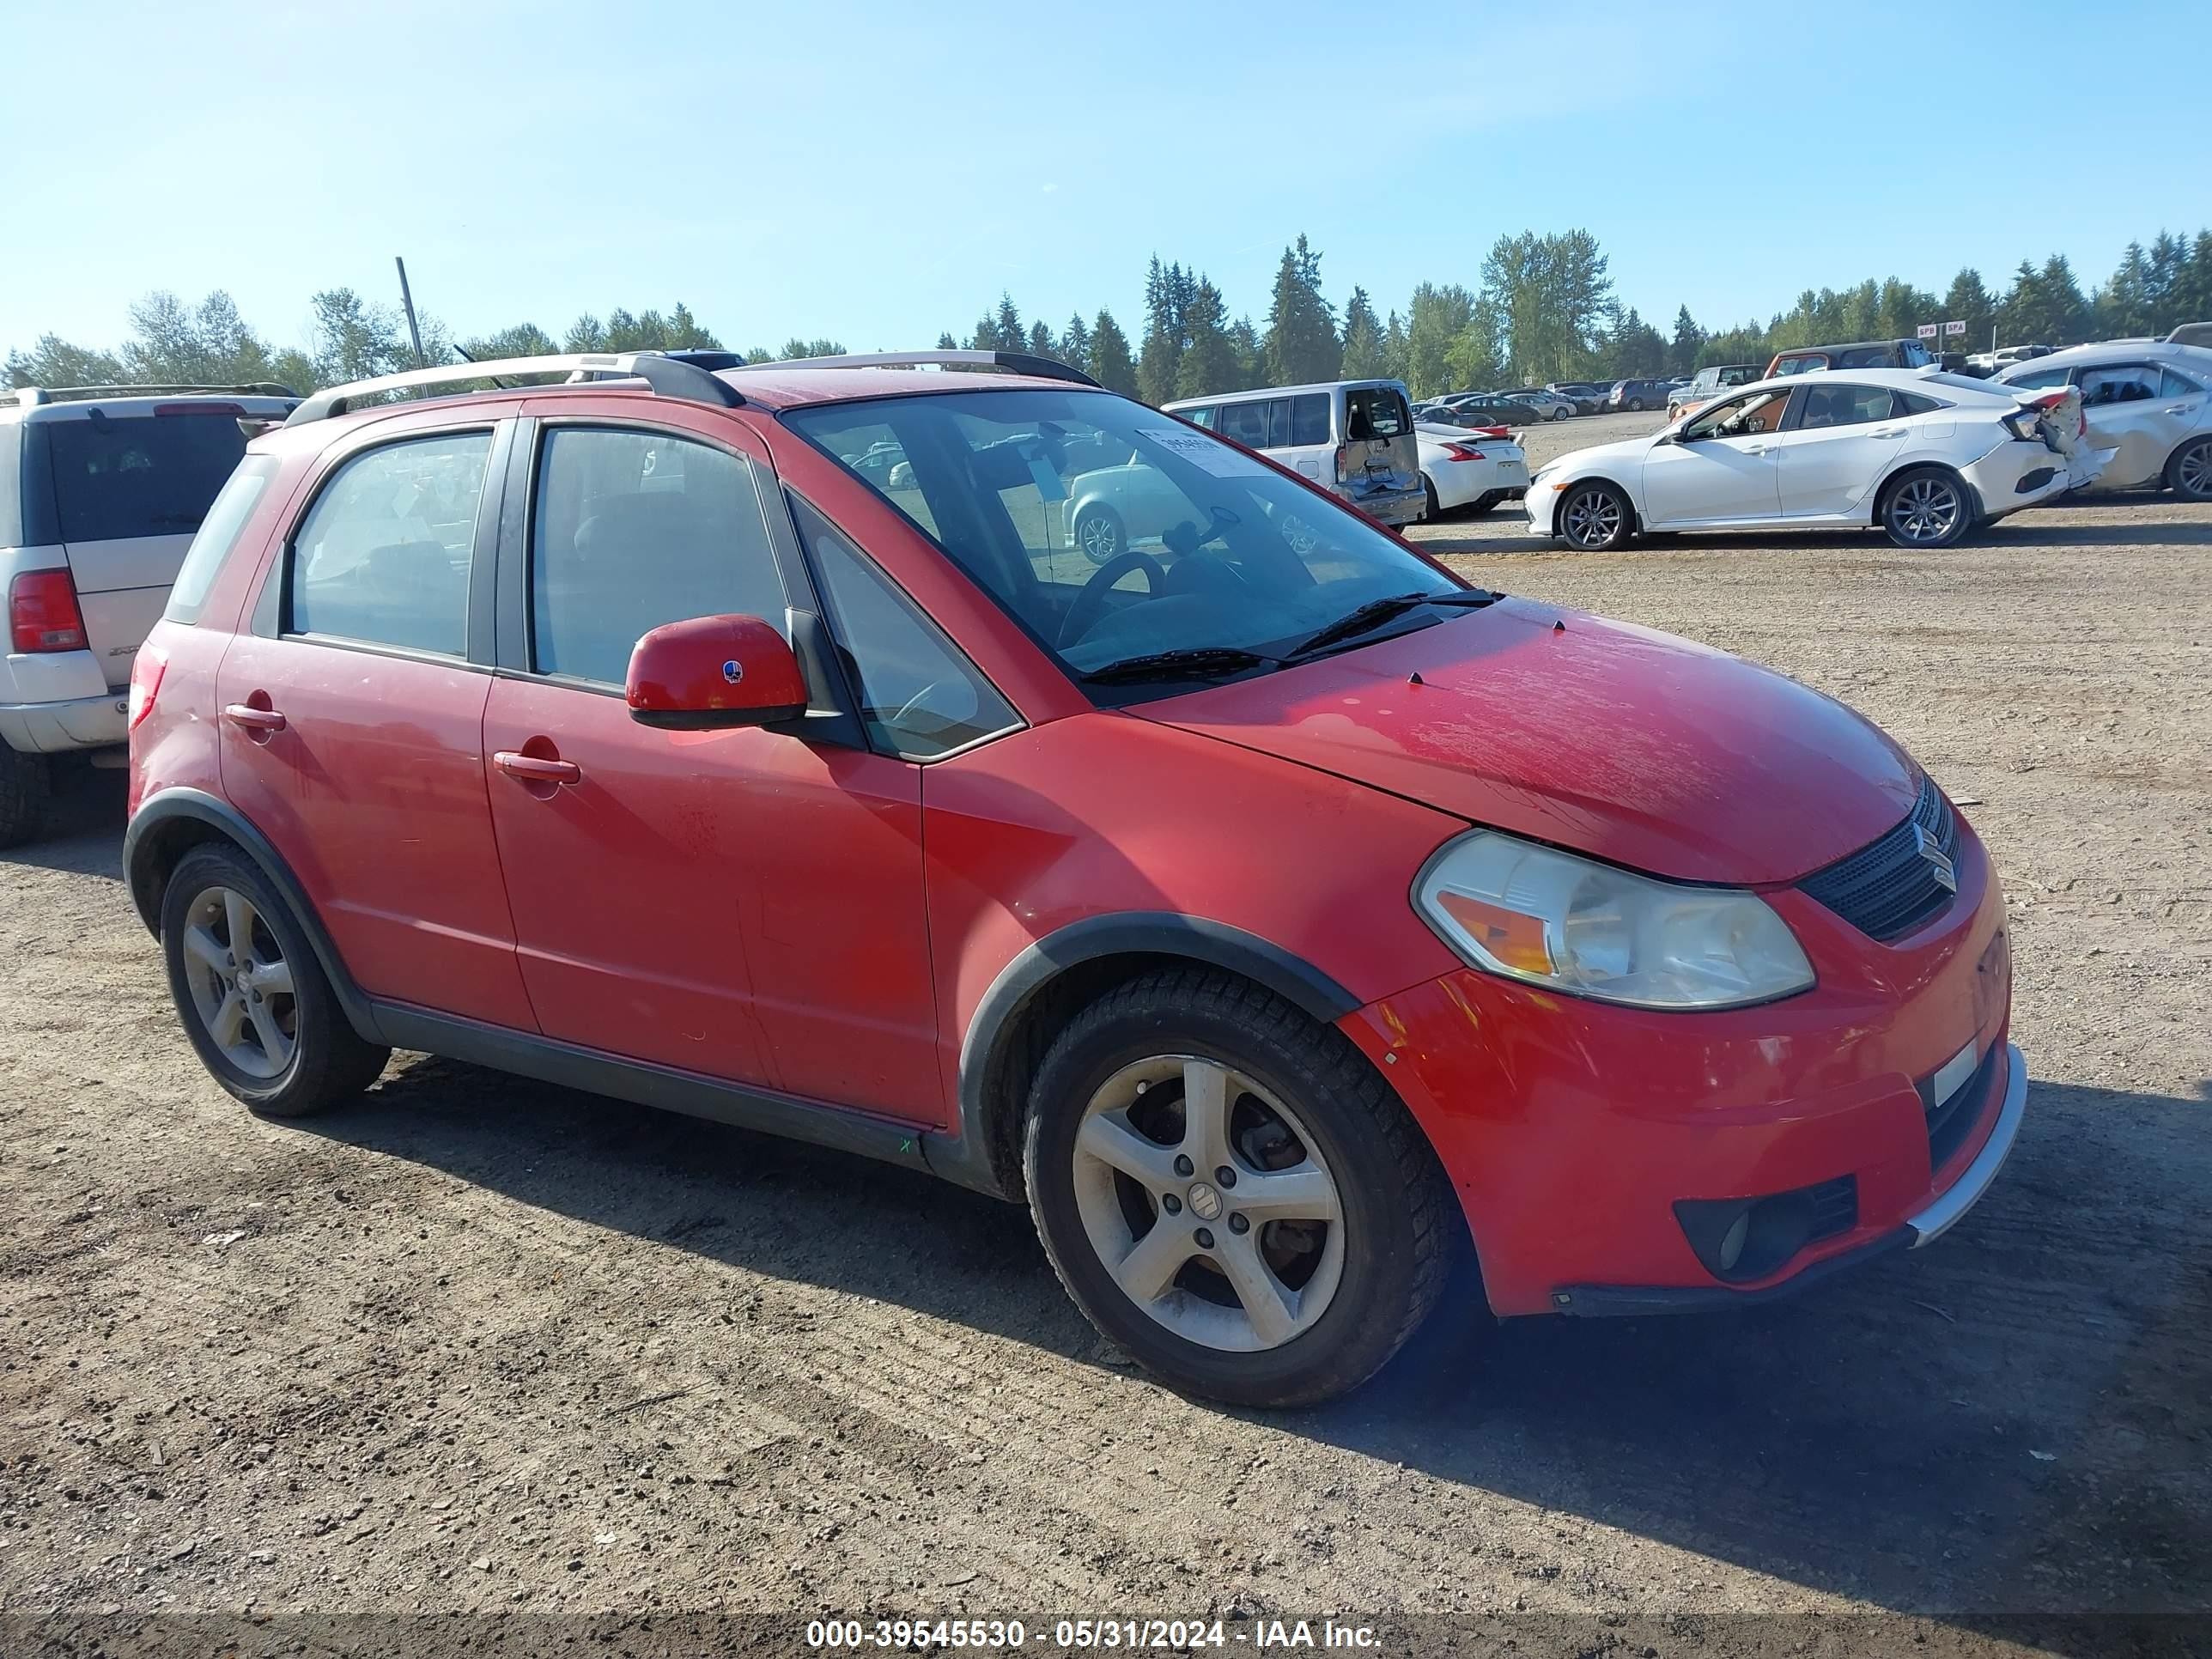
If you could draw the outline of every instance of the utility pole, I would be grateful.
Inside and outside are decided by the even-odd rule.
[[[428,368],[403,258],[395,255],[395,264],[398,272],[404,308],[417,368]]]

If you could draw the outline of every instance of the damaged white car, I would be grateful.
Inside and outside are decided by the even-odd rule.
[[[2114,451],[2091,447],[2074,387],[2031,392],[1932,370],[1869,369],[1808,373],[1749,383],[1654,435],[1580,450],[1544,465],[1526,493],[1530,532],[1588,551],[1610,550],[1636,534],[1674,531],[1875,526],[1907,548],[1938,549],[2008,514],[2095,482]]]

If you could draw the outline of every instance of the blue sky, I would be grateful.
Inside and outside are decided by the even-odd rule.
[[[557,333],[580,312],[688,304],[731,345],[830,335],[856,349],[933,343],[1011,289],[1026,319],[1110,306],[1134,338],[1146,261],[1154,251],[1209,271],[1237,312],[1261,318],[1281,246],[1307,232],[1334,301],[1362,283],[1386,312],[1423,278],[1478,285],[1483,254],[1501,232],[1588,228],[1608,254],[1620,296],[1664,327],[1684,301],[1708,327],[1784,309],[1800,289],[1894,274],[1940,290],[1962,264],[1998,285],[2021,257],[2066,252],[2086,283],[2106,276],[2129,239],[2212,224],[2203,99],[2161,71],[2155,51],[2201,33],[2202,3],[1155,3],[876,5],[383,0],[369,6],[0,3],[0,55],[16,98],[0,161],[0,349],[50,330],[90,344],[119,340],[131,301],[158,287],[192,298],[222,286],[274,344],[303,337],[313,290],[342,285],[393,299],[392,254],[405,253],[419,302],[463,337],[527,318]]]

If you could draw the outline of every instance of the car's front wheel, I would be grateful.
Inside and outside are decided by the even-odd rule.
[[[1125,984],[1079,1015],[1053,1043],[1036,1077],[1024,1137],[1024,1179],[1040,1236],[1062,1283],[1096,1326],[1144,1366],[1180,1389],[1230,1403],[1258,1407],[1309,1406],[1353,1389],[1382,1367],[1420,1324],[1438,1298],[1459,1223],[1434,1156],[1401,1103],[1346,1038],[1260,988],[1222,972],[1169,969]]]
[[[1882,498],[1881,521],[1890,539],[1898,546],[1917,550],[1941,549],[1958,542],[1975,523],[1976,512],[1965,487],[1954,476],[1933,467],[1908,471],[1890,483]]]
[[[251,860],[229,846],[210,843],[186,854],[169,878],[161,906],[161,942],[173,1001],[191,1044],[217,1083],[258,1113],[277,1117],[307,1116],[358,1093],[378,1076],[390,1050],[365,1042],[354,1031],[289,907]]]
[[[1558,533],[1579,551],[1609,551],[1623,544],[1630,532],[1632,516],[1626,498],[1617,487],[1599,481],[1570,486],[1559,508],[1556,524]]]
[[[1127,546],[1127,531],[1120,514],[1110,506],[1095,503],[1080,510],[1073,526],[1073,537],[1079,550],[1091,563],[1102,566],[1120,555]]]
[[[2179,450],[2168,463],[2165,480],[2176,493],[2192,501],[2212,501],[2212,437],[2201,438]]]

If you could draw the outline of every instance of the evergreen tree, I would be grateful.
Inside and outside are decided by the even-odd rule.
[[[1049,358],[1054,355],[1054,343],[1051,331],[1041,320],[1031,324],[1024,349],[1036,356]]]
[[[969,343],[969,349],[988,351],[1000,349],[1000,338],[997,320],[992,313],[986,312],[980,319]]]
[[[938,339],[937,349],[942,350],[954,350],[961,349],[959,340],[949,331],[941,333]]]
[[[15,387],[35,386],[52,387],[116,384],[125,379],[123,365],[115,356],[97,349],[76,346],[50,332],[40,337],[29,352],[11,349],[5,362],[9,386]],[[312,374],[294,389],[304,392],[312,388]]]
[[[1954,278],[1943,301],[1944,319],[1965,321],[1966,350],[1979,351],[1991,349],[1991,334],[1996,312],[1996,302],[1984,286],[1978,270],[1964,267]]]
[[[1669,367],[1675,375],[1692,374],[1699,365],[1699,354],[1705,340],[1705,332],[1696,322],[1685,304],[1679,307],[1670,345]]]
[[[1139,394],[1139,374],[1127,337],[1109,311],[1102,307],[1091,328],[1088,371],[1106,389],[1133,397]]]
[[[1239,368],[1236,349],[1227,331],[1224,302],[1219,291],[1208,279],[1198,277],[1183,313],[1187,343],[1179,358],[1176,397],[1195,397],[1238,389]]]
[[[605,350],[605,327],[595,315],[586,313],[572,324],[563,337],[563,349],[569,353]]]
[[[525,322],[461,343],[470,359],[481,361],[554,354],[560,349],[554,340],[534,324]]]
[[[1411,366],[1410,343],[1407,325],[1395,308],[1389,314],[1383,332],[1382,342],[1383,376],[1407,383],[1410,388]]]
[[[2212,320],[2212,229],[2201,229],[2177,276],[2170,296],[2169,325],[2177,326],[2186,322]]]
[[[996,349],[1020,352],[1027,348],[1028,334],[1009,294],[1003,292],[996,313]]]
[[[1342,346],[1335,330],[1334,310],[1321,292],[1318,253],[1311,250],[1303,232],[1293,245],[1285,247],[1273,287],[1266,341],[1267,374],[1274,385],[1295,385],[1330,379],[1341,365]]]
[[[1186,313],[1194,295],[1194,282],[1177,263],[1163,266],[1156,255],[1152,256],[1146,285],[1146,332],[1138,362],[1138,383],[1143,400],[1156,405],[1175,398],[1179,380],[1180,362],[1188,339]]]
[[[1251,318],[1248,315],[1240,318],[1227,330],[1237,363],[1236,381],[1231,390],[1243,390],[1268,385],[1268,372],[1264,343]]]
[[[1474,320],[1474,297],[1461,285],[1423,283],[1413,292],[1406,331],[1407,343],[1406,385],[1415,398],[1427,398],[1468,388],[1455,384],[1450,359],[1462,336]]]
[[[1057,345],[1057,354],[1061,361],[1086,374],[1091,373],[1091,333],[1080,314],[1073,314]]]
[[[1384,378],[1387,374],[1382,331],[1364,289],[1355,287],[1346,306],[1342,349],[1340,362],[1339,377],[1347,379]]]

